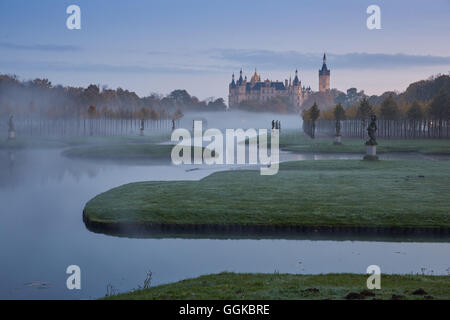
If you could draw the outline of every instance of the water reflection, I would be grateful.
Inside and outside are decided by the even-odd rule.
[[[364,273],[368,264],[378,264],[384,273],[400,273],[421,272],[424,267],[426,273],[445,274],[450,266],[450,243],[379,242],[373,241],[286,240],[274,239],[255,240],[249,239],[128,239],[93,233],[86,229],[82,220],[81,212],[86,202],[94,196],[111,188],[130,182],[149,180],[198,180],[218,170],[228,169],[221,166],[172,166],[168,164],[132,165],[68,159],[60,156],[60,150],[19,150],[12,152],[0,152],[0,298],[95,298],[105,295],[107,284],[111,284],[119,291],[129,290],[142,284],[147,271],[152,270],[155,285],[210,273],[225,271],[246,272],[279,272],[302,273],[352,272]],[[82,291],[70,291],[65,288],[66,267],[72,264],[80,265],[82,272]]]

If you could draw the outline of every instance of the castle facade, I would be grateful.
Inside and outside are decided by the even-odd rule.
[[[246,76],[244,78],[241,69],[239,77],[236,81],[233,73],[232,80],[229,86],[229,91],[228,104],[230,108],[239,105],[241,102],[250,100],[258,102],[262,104],[276,97],[284,97],[288,98],[290,104],[296,107],[300,110],[304,101],[312,92],[310,87],[303,86],[296,70],[294,79],[287,79],[283,82],[279,81],[271,81],[268,79],[262,81],[260,76],[255,69],[254,73],[249,82]],[[324,92],[330,89],[330,71],[327,67],[326,62],[326,56],[324,53],[322,69],[319,72],[319,91]]]

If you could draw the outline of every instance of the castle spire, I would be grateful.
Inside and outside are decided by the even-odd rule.
[[[240,76],[237,83],[239,84],[237,85],[241,85],[243,81],[242,72],[242,67],[240,70]]]
[[[323,64],[321,69],[319,69],[319,90],[320,92],[324,92],[330,89],[330,71],[327,66],[326,63],[326,55],[324,52],[323,59]]]
[[[293,81],[293,85],[296,86],[298,86],[300,83],[300,81],[298,77],[298,71],[296,68],[295,72],[295,76]]]

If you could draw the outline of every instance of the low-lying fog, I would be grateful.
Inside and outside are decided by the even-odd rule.
[[[416,243],[353,241],[295,240],[271,239],[262,240],[210,239],[128,239],[93,233],[87,230],[82,220],[82,211],[87,201],[98,194],[114,187],[135,181],[166,180],[198,180],[224,167],[215,166],[192,171],[187,167],[150,162],[143,164],[119,164],[64,158],[61,154],[62,149],[34,149],[27,150],[0,150],[0,299],[39,298],[97,298],[105,295],[107,286],[111,285],[118,291],[127,291],[142,285],[148,270],[153,272],[152,286],[201,275],[225,271],[242,272],[318,273],[343,272],[365,273],[367,265],[374,261],[381,266],[383,273],[404,273],[421,272],[445,275],[450,264],[448,257],[450,243]],[[193,120],[206,120],[208,128],[226,129],[230,128],[271,128],[271,120],[280,120],[282,128],[301,130],[301,118],[297,115],[258,114],[243,112],[188,113],[181,120],[180,126],[191,129]],[[66,285],[66,268],[73,264],[80,266],[82,277],[82,290],[67,290]],[[329,156],[308,154],[292,156],[297,160],[322,159]],[[138,134],[138,129],[134,128],[132,134]]]
[[[299,114],[287,114],[259,113],[240,111],[229,111],[227,112],[194,112],[186,113],[180,122],[180,126],[186,128],[192,128],[192,124],[193,120],[206,120],[207,128],[228,129],[238,128],[247,129],[249,128],[260,129],[266,128],[271,129],[272,120],[279,121],[281,122],[281,128],[288,129],[301,129],[303,120]]]

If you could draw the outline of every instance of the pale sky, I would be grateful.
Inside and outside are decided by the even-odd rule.
[[[256,67],[263,79],[284,80],[298,69],[303,84],[317,91],[319,70],[323,53],[328,52],[328,66],[331,70],[331,87],[344,91],[350,87],[360,88],[368,94],[379,94],[387,90],[404,90],[409,83],[440,73],[450,72],[450,0],[419,1],[415,0],[379,1],[349,0],[345,1],[289,0],[228,1],[210,0],[155,0],[149,1],[69,0],[1,0],[0,5],[0,73],[16,74],[22,79],[41,77],[49,78],[54,84],[85,86],[92,83],[133,90],[141,96],[154,92],[166,94],[175,89],[183,88],[202,99],[212,96],[226,98],[232,73],[238,74],[241,67],[249,78]],[[381,7],[381,30],[369,30],[366,26],[366,7],[375,3]],[[81,30],[67,30],[66,25],[66,9],[71,3],[81,7]]]

